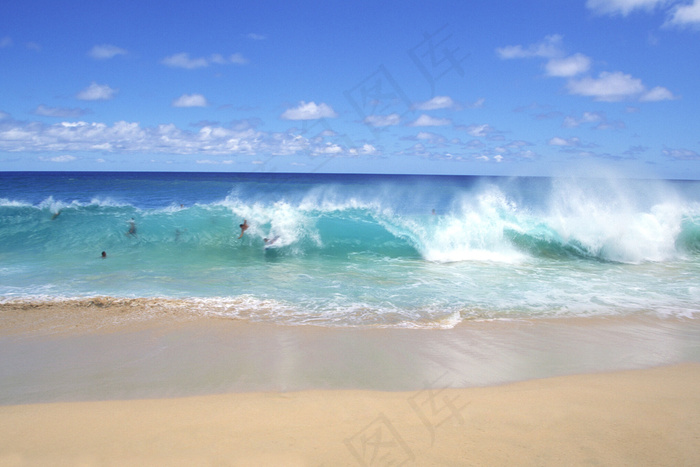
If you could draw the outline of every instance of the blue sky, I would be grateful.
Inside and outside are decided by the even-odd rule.
[[[625,176],[700,179],[700,0],[550,0],[477,2],[461,1],[200,1],[5,1],[0,18],[0,170],[325,172],[522,175],[597,175],[606,172]]]

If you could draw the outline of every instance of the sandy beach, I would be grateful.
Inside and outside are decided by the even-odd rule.
[[[412,392],[322,391],[248,393],[165,399],[39,404],[0,407],[0,465],[468,465],[698,465],[700,429],[700,364],[688,364],[645,370],[551,378],[488,388],[438,389]]]
[[[98,301],[92,304],[2,305],[0,316],[0,465],[636,465],[697,465],[700,461],[700,345],[700,330],[695,321],[640,317],[471,322],[449,329],[392,329],[283,326],[165,312],[153,309],[145,313],[141,301]]]

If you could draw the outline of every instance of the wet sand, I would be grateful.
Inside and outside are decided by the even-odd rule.
[[[94,304],[0,305],[0,465],[395,465],[401,462],[418,465],[699,465],[700,427],[700,325],[694,320],[663,319],[652,315],[635,317],[465,322],[452,329],[331,328],[261,324],[156,309],[146,310],[138,300],[117,303],[98,301]]]

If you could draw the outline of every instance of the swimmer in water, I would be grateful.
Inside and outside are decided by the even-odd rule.
[[[248,228],[249,227],[247,223],[246,219],[244,219],[244,222],[238,226],[241,228],[241,233],[238,238],[239,239],[243,237],[244,233]]]
[[[129,222],[128,220],[130,226],[129,229],[127,233],[127,235],[136,236],[136,227],[134,218],[131,218]]]
[[[265,244],[267,245],[271,245],[275,243],[275,242],[281,237],[277,235],[272,238],[265,238],[263,239]]]

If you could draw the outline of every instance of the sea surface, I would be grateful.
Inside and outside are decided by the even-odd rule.
[[[176,311],[282,324],[427,328],[449,328],[468,320],[644,315],[691,319],[700,318],[700,181],[689,181],[453,176],[282,174],[0,172],[0,302],[86,299],[97,297],[171,299],[181,304]],[[239,237],[244,219],[250,227]]]

